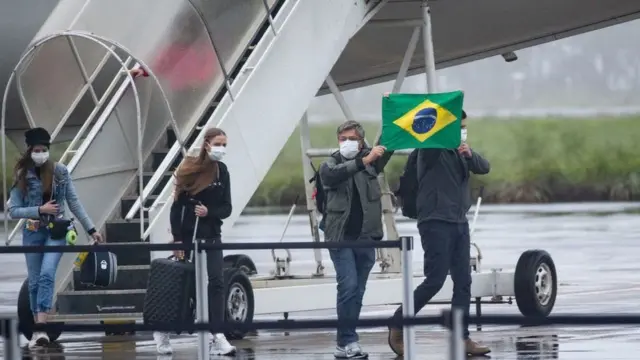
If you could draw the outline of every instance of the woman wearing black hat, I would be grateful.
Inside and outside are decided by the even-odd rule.
[[[70,210],[95,241],[102,242],[102,237],[96,230],[79,200],[66,165],[49,160],[50,135],[44,128],[35,128],[24,132],[27,150],[18,161],[14,169],[14,182],[11,189],[8,207],[10,216],[15,219],[20,218],[26,219],[23,235],[23,246],[48,246],[65,245],[66,226],[60,231],[56,231],[54,224],[64,224],[64,202],[66,201]],[[48,314],[52,307],[56,270],[63,253],[25,253],[27,266],[30,304],[36,323],[46,323]],[[30,347],[46,345],[50,340],[44,332],[34,332],[29,344]]]

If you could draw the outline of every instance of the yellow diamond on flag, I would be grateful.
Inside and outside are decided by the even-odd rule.
[[[423,142],[435,134],[448,125],[457,120],[456,116],[446,109],[428,100],[426,100],[393,122],[396,125],[406,131],[419,141]]]

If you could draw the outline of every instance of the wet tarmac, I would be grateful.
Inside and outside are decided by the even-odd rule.
[[[551,254],[556,264],[559,280],[558,298],[554,310],[555,314],[620,313],[640,313],[640,264],[638,260],[640,252],[640,204],[573,204],[530,206],[484,206],[474,239],[483,249],[483,268],[513,268],[521,252],[533,248],[545,249]],[[582,359],[620,360],[640,358],[640,329],[626,326],[575,327],[561,326],[527,327],[484,325],[482,331],[472,330],[472,338],[492,347],[491,359]],[[171,356],[157,356],[149,334],[141,334],[134,337],[106,337],[94,334],[63,334],[58,345],[36,353],[24,352],[27,359],[152,359],[163,360],[196,359],[195,336],[184,336],[174,340],[175,355]],[[333,359],[334,335],[332,331],[305,331],[288,334],[271,330],[235,343],[239,350],[236,359],[275,360],[310,360]],[[285,220],[285,216],[247,216],[225,237],[225,241],[277,241]],[[19,256],[0,256],[3,266],[0,275],[0,311],[14,309],[18,289],[25,275],[23,258]],[[447,359],[448,331],[435,327],[417,327],[418,359]],[[388,348],[384,329],[360,330],[362,344],[372,360],[395,358]],[[292,220],[285,241],[306,241],[310,239],[306,219],[301,215]],[[309,274],[314,267],[310,251],[293,250],[293,273]],[[261,273],[271,270],[269,251],[246,252],[255,260]],[[515,305],[484,305],[484,314],[519,314]],[[389,316],[394,307],[376,307],[363,309],[363,317]],[[333,316],[333,311],[319,311],[311,313],[293,314],[289,318],[325,318]],[[417,236],[414,223],[402,221],[398,223],[399,233]],[[429,306],[420,314],[435,314],[445,306]],[[421,266],[421,252],[416,250],[415,267]],[[324,253],[325,265],[330,272],[328,254]]]

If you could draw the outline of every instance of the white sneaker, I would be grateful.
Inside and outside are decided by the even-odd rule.
[[[334,353],[334,357],[338,359],[368,359],[368,353],[364,352],[361,347],[357,342],[353,342],[355,343],[351,343],[344,347],[337,347]]]
[[[48,345],[50,341],[50,340],[47,334],[43,332],[34,332],[28,346],[30,348],[43,347]]]
[[[37,341],[39,334],[38,332],[34,332],[28,344],[28,347],[31,349],[38,347],[37,342]]]
[[[170,342],[170,337],[169,333],[157,332],[153,332],[153,338],[156,343],[156,348],[158,353],[161,354],[165,355],[172,354],[173,351]]]
[[[210,347],[210,355],[233,355],[236,351],[236,347],[230,344],[227,340],[224,334],[219,333],[214,335]]]

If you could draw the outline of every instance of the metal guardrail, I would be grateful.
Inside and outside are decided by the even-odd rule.
[[[364,248],[402,248],[402,240],[388,241],[377,241],[337,242],[323,242],[319,243],[311,242],[298,242],[282,243],[278,242],[258,243],[206,243],[205,240],[199,239],[199,250],[258,250],[281,249],[317,249]],[[71,246],[67,245],[57,246],[16,246],[0,247],[0,254],[35,253],[44,253],[48,252],[65,253],[92,252],[111,252],[124,249],[131,250],[165,251],[178,250],[194,250],[194,245],[186,243],[172,243],[162,244],[140,243],[127,243],[123,244],[76,245]],[[412,237],[408,237],[412,241]]]
[[[403,237],[395,241],[324,242],[270,243],[208,243],[203,239],[195,239],[192,244],[177,243],[165,244],[154,244],[144,243],[56,246],[14,246],[0,247],[0,254],[33,253],[55,252],[66,253],[115,251],[119,249],[156,251],[177,250],[193,250],[195,255],[196,309],[197,322],[208,326],[208,305],[206,256],[204,250],[260,250],[273,249],[354,248],[401,248],[403,256],[403,311],[406,316],[413,316],[413,293],[412,277],[413,237]],[[204,360],[208,358],[208,346],[205,331],[199,331],[198,336],[198,360]],[[408,359],[413,359],[413,349],[414,337],[412,328],[405,328],[405,353]],[[78,325],[48,324],[61,330],[73,329],[70,331],[95,331],[99,328],[88,328]],[[17,332],[6,343],[8,347],[17,340]],[[175,327],[167,330],[174,331]]]
[[[206,267],[202,256],[205,250],[229,250],[343,248],[401,248],[403,256],[403,319],[381,318],[350,320],[290,320],[264,321],[209,323],[206,315],[202,315],[193,323],[177,323],[170,326],[143,324],[36,324],[33,330],[40,331],[51,330],[73,332],[127,332],[138,331],[199,332],[198,351],[199,359],[204,359],[207,355],[206,332],[224,332],[232,330],[252,331],[261,330],[329,329],[341,326],[352,326],[369,328],[382,327],[404,328],[404,357],[408,360],[414,360],[416,356],[414,334],[414,327],[422,325],[441,325],[451,330],[451,339],[449,351],[449,360],[460,360],[465,358],[462,332],[464,320],[463,310],[444,311],[438,316],[414,316],[413,310],[412,261],[413,237],[402,237],[396,241],[323,242],[267,243],[206,243],[206,240],[197,240],[192,244],[110,244],[75,246],[12,246],[0,248],[0,254],[49,252],[112,251],[120,249],[133,249],[153,251],[180,250],[195,250],[196,285],[199,304],[207,304],[206,295]],[[495,315],[467,316],[466,321],[470,324],[516,325],[525,326],[560,325],[591,326],[598,325],[640,325],[640,314],[590,315],[573,315],[568,314],[545,317],[524,317],[516,315]],[[0,332],[4,339],[5,358],[9,360],[22,359],[18,343],[19,336],[16,315],[0,316]]]

